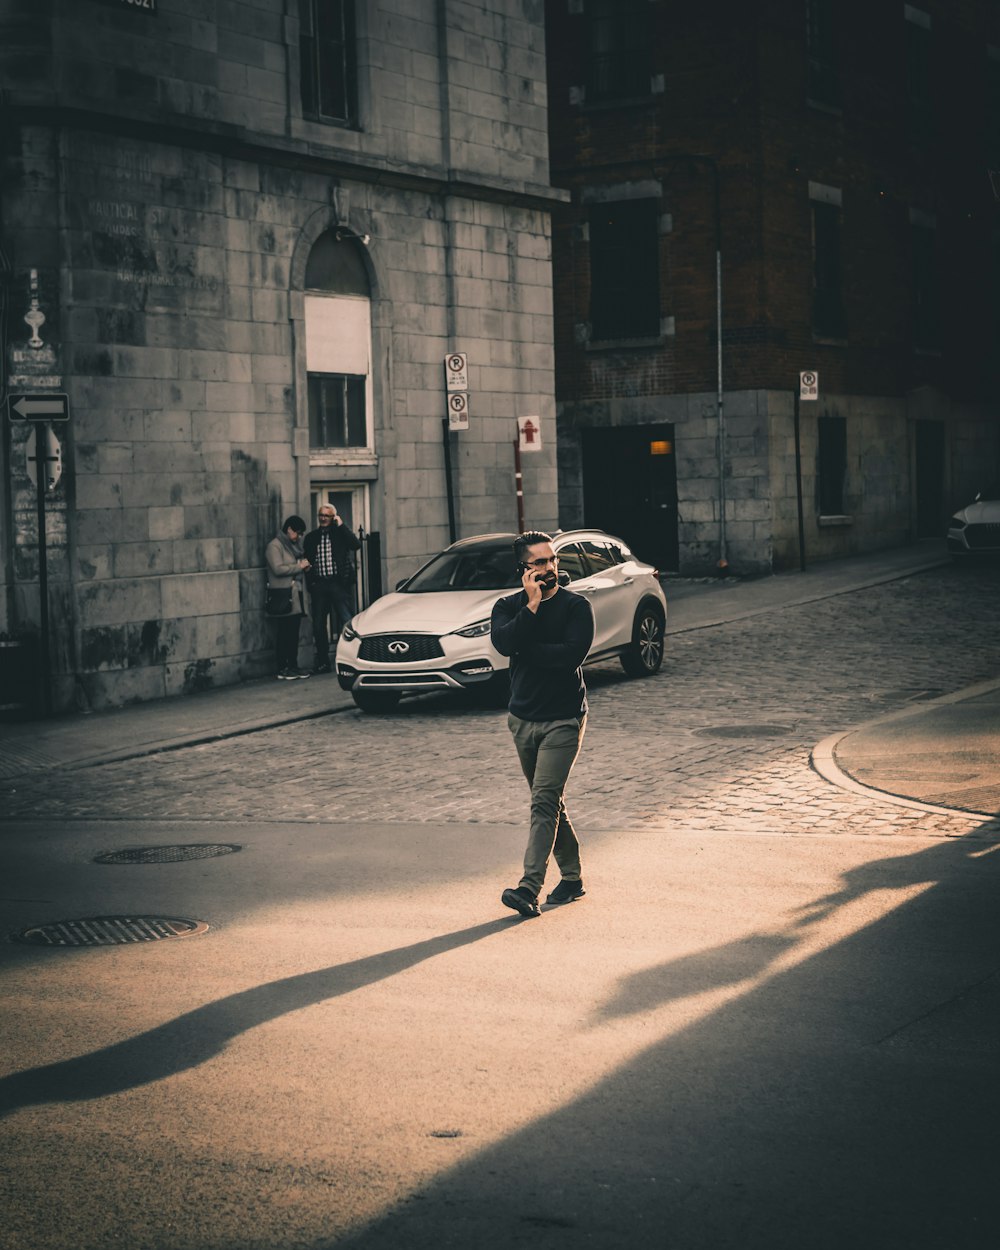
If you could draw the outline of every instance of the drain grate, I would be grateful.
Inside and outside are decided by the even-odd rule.
[[[103,853],[95,857],[93,862],[101,864],[136,864],[169,863],[209,858],[235,853],[243,848],[237,844],[182,844],[135,848],[126,848],[116,851]]]
[[[98,916],[57,921],[32,926],[12,936],[14,941],[37,946],[72,947],[117,945],[198,936],[208,931],[209,926],[206,922],[172,917],[142,916]]]
[[[793,732],[791,726],[772,724],[753,724],[749,725],[725,725],[703,728],[694,731],[697,736],[730,739],[785,736]]]

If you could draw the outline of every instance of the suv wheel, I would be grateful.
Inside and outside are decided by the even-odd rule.
[[[632,641],[627,650],[620,657],[622,667],[629,676],[636,677],[652,676],[659,671],[664,657],[665,641],[664,619],[659,611],[650,605],[640,609],[634,622]]]
[[[391,690],[367,690],[363,689],[352,691],[352,697],[356,705],[363,711],[371,713],[377,713],[390,711],[396,707],[400,698],[400,692]]]

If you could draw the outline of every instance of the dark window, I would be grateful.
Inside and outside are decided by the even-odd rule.
[[[311,249],[307,263],[304,284],[306,290],[317,290],[346,295],[370,296],[370,285],[366,268],[362,256],[363,246],[352,238],[339,238],[337,229],[327,231],[319,237]]]
[[[299,0],[302,111],[306,116],[346,124],[354,124],[357,118],[356,62],[353,0]]]
[[[650,199],[601,204],[591,207],[589,220],[591,272],[590,318],[593,340],[609,340],[657,336],[660,328],[658,201]]]
[[[846,419],[841,417],[819,417],[818,422],[818,506],[820,516],[839,516],[845,513],[844,490],[847,465],[846,442]]]
[[[912,20],[905,20],[907,108],[911,140],[919,143],[924,141],[932,134],[934,118],[931,79],[931,32],[928,26]]]
[[[923,225],[911,225],[913,317],[913,342],[915,347],[934,348],[940,346],[940,305],[938,268],[936,252],[936,229]]]
[[[358,375],[323,374],[312,373],[308,377],[308,391],[311,448],[362,448],[367,446],[366,399],[366,377]]]
[[[844,313],[841,274],[841,213],[838,205],[813,201],[812,206],[813,228],[813,272],[814,280],[813,331],[817,336],[832,338],[846,337],[846,319]]]
[[[559,548],[557,552],[559,562],[558,566],[559,572],[567,574],[571,582],[587,576],[589,573],[580,545],[571,543]]]
[[[808,98],[813,101],[835,107],[840,105],[839,60],[836,45],[836,29],[835,24],[836,0],[806,0],[806,34],[808,77]]]
[[[988,272],[989,308],[991,331],[991,342],[996,343],[1000,340],[1000,228],[994,228],[991,236],[988,257],[989,268]],[[993,386],[996,391],[1000,385],[1000,355],[994,351],[989,354],[991,365],[991,375],[994,380]]]
[[[589,568],[591,574],[599,574],[615,566],[616,562],[608,546],[605,544],[588,541],[581,544],[586,557]]]
[[[987,59],[986,71],[985,150],[988,163],[993,170],[1000,170],[1000,59],[991,54]]]
[[[586,98],[589,103],[648,96],[651,91],[651,6],[649,0],[587,0],[586,10],[588,26],[588,78],[586,86]]]

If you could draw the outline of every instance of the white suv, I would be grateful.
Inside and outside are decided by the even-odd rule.
[[[336,654],[336,671],[342,689],[350,690],[357,705],[367,711],[389,710],[402,695],[437,689],[465,689],[502,702],[508,686],[508,661],[490,643],[490,617],[496,600],[521,588],[512,550],[515,534],[490,534],[457,541],[424,565],[418,572],[356,616],[342,631]],[[667,603],[654,568],[637,560],[621,540],[596,529],[557,532],[551,541],[559,558],[560,582],[590,599],[595,614],[595,639],[586,663],[618,657],[629,676],[651,676],[659,671],[663,658]]]

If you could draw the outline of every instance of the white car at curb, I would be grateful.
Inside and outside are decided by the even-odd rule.
[[[464,690],[501,702],[506,692],[508,660],[490,645],[490,618],[495,602],[521,588],[512,550],[515,534],[487,534],[458,541],[431,559],[411,577],[357,615],[342,631],[336,653],[336,671],[341,688],[350,691],[357,705],[365,711],[391,710],[402,696],[443,689]],[[590,600],[595,616],[595,639],[586,663],[617,657],[629,676],[651,676],[659,671],[663,658],[667,602],[654,567],[637,560],[623,541],[600,530],[580,529],[553,534],[561,583]]]

